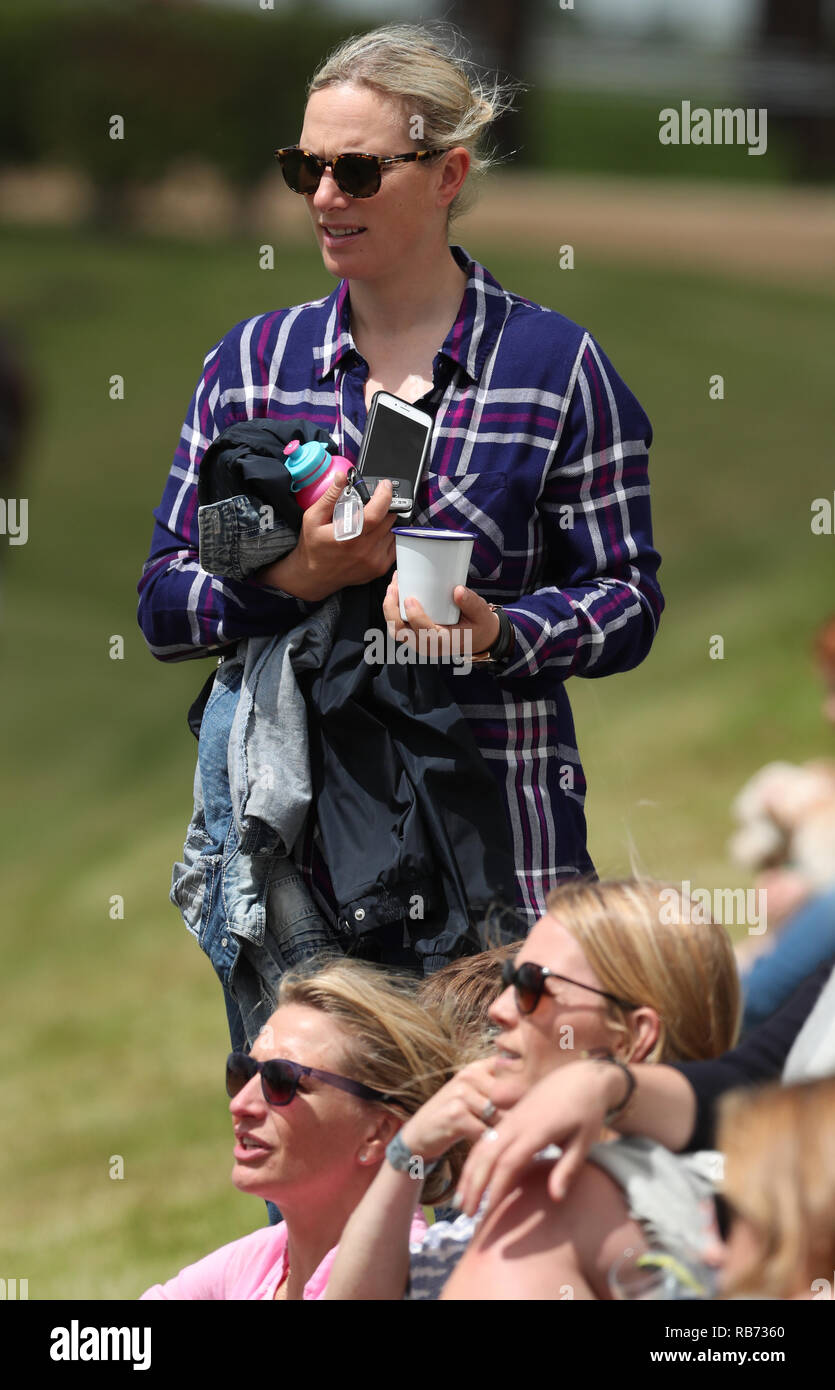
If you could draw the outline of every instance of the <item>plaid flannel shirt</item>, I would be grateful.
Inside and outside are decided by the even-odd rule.
[[[591,870],[583,809],[585,786],[565,684],[569,676],[599,677],[635,667],[649,651],[663,607],[652,540],[647,460],[652,431],[645,413],[590,334],[563,316],[505,290],[457,245],[450,251],[469,277],[458,315],[433,363],[433,394],[437,404],[428,469],[418,490],[414,524],[476,531],[468,585],[488,600],[503,605],[514,627],[515,646],[510,659],[497,666],[474,665],[468,675],[444,667],[457,701],[505,797],[517,864],[519,906],[532,920],[543,912],[547,891],[563,878]],[[260,315],[236,325],[207,355],[156,516],[150,552],[139,585],[139,620],[152,654],[165,661],[204,656],[243,637],[288,631],[313,605],[262,585],[207,574],[198,564],[197,473],[207,445],[230,424],[249,418],[307,419],[326,428],[344,456],[356,460],[366,420],[364,388],[369,368],[351,337],[349,283],[344,281],[323,299]],[[318,851],[314,816],[296,850],[303,874],[323,910],[333,913],[328,874]]]

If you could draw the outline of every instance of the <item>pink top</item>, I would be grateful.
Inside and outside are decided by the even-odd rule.
[[[141,1295],[142,1300],[212,1301],[231,1300],[272,1300],[285,1273],[287,1238],[286,1222],[260,1228],[251,1234],[223,1246],[180,1272],[164,1284],[154,1285]],[[337,1247],[333,1247],[326,1255],[305,1286],[303,1296],[305,1300],[323,1299]],[[422,1211],[419,1207],[412,1222],[410,1241],[421,1241],[428,1228]]]

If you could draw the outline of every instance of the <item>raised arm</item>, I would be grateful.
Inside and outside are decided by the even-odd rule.
[[[423,1189],[418,1161],[426,1166],[446,1153],[458,1140],[476,1141],[487,1127],[481,1116],[488,1099],[487,1093],[492,1074],[492,1060],[475,1062],[462,1069],[404,1124],[399,1135],[415,1162],[412,1171],[398,1171],[386,1160],[345,1226],[328,1283],[326,1298],[341,1300],[401,1300],[406,1292],[409,1272],[409,1229]]]
[[[475,1145],[467,1159],[458,1188],[458,1200],[465,1213],[474,1215],[488,1186],[491,1209],[506,1196],[539,1151],[554,1143],[562,1149],[562,1157],[553,1165],[547,1186],[554,1201],[563,1197],[604,1128],[606,1115],[623,1101],[626,1082],[621,1069],[601,1061],[587,1059],[558,1067],[541,1080],[500,1120],[494,1143]],[[636,1083],[629,1105],[611,1124],[622,1133],[639,1133],[655,1139],[673,1150],[684,1146],[693,1128],[696,1104],[694,1093],[686,1078],[670,1067],[642,1064],[631,1067]]]
[[[403,1299],[408,1283],[410,1226],[421,1195],[422,1184],[405,1172],[397,1171],[384,1160],[373,1182],[352,1214],[343,1231],[325,1293],[326,1300],[391,1301]]]

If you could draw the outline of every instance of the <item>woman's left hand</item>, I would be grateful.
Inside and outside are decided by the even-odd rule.
[[[441,625],[430,619],[418,601],[407,597],[405,605],[409,620],[405,623],[400,616],[398,578],[396,570],[383,601],[383,614],[395,639],[416,645],[416,634],[423,630],[449,634],[447,641],[438,640],[439,653],[451,652],[452,656],[474,656],[485,651],[497,640],[500,629],[499,618],[486,601],[473,591],[458,585],[453,592],[453,600],[461,610],[461,617],[455,625]],[[471,635],[468,639],[465,635],[468,631]]]

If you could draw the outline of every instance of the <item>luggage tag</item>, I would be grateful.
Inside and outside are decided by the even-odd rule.
[[[364,502],[369,500],[368,488],[359,476],[355,467],[348,467],[346,485],[335,505],[333,516],[333,527],[335,540],[340,541],[356,538],[362,533],[364,522]]]

